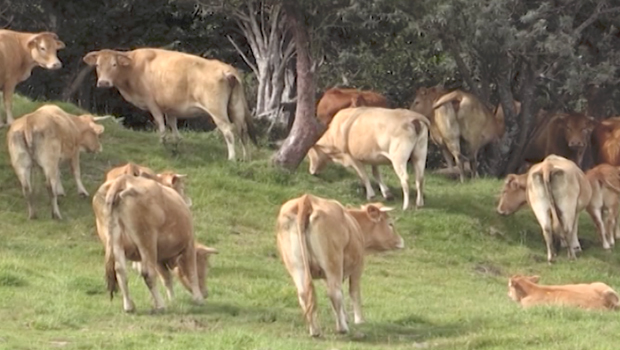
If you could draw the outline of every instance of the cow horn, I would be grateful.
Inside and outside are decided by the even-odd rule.
[[[111,118],[112,117],[114,116],[111,115],[105,115],[107,116],[98,117],[94,117],[93,120],[96,121],[100,121]]]
[[[378,209],[382,212],[387,212],[391,211],[395,209],[395,207],[381,207]]]

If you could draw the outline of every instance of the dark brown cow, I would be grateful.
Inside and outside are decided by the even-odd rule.
[[[604,163],[616,166],[620,166],[620,117],[613,117],[608,119],[604,120],[597,124],[593,131],[591,136],[592,148],[592,155],[596,164],[602,164]]]
[[[549,116],[550,119],[543,119],[526,148],[524,155],[524,161],[532,164],[540,162],[547,156],[551,154],[555,154],[569,159],[573,161],[581,167],[585,151],[590,141],[590,136],[596,124],[595,120],[581,113],[574,113],[554,113]]]
[[[329,125],[335,114],[343,108],[364,106],[381,107],[387,108],[388,106],[387,99],[382,95],[373,91],[367,90],[336,88],[332,88],[325,91],[323,95],[320,99],[317,106],[317,118],[325,125]]]

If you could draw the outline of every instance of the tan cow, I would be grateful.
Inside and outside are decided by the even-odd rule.
[[[464,171],[463,158],[460,145],[461,138],[466,142],[469,153],[470,168],[474,176],[478,176],[477,163],[477,153],[484,146],[502,137],[505,131],[504,114],[502,109],[496,108],[495,115],[474,95],[458,90],[450,92],[441,87],[434,87],[430,88],[421,88],[417,90],[415,99],[410,109],[426,116],[431,122],[430,134],[433,141],[440,147],[449,168],[454,165],[453,158],[458,169],[460,181],[464,182]]]
[[[327,90],[324,93],[317,104],[317,118],[325,125],[329,125],[333,117],[339,110],[350,107],[356,107],[367,106],[388,108],[388,103],[386,97],[374,91],[342,88],[338,88],[334,87]]]
[[[119,285],[123,296],[123,307],[126,312],[132,312],[135,308],[128,291],[126,269],[126,257],[135,258],[138,253],[141,266],[141,272],[153,298],[155,310],[164,309],[164,304],[156,285],[158,273],[169,274],[169,269],[162,269],[157,266],[177,266],[188,279],[193,299],[197,303],[203,303],[203,294],[199,285],[196,260],[196,251],[191,213],[183,198],[174,190],[150,179],[128,175],[122,175],[114,180],[104,183],[98,190],[98,196],[105,194],[104,210],[96,212],[99,237],[107,237],[106,252],[106,277],[110,296]],[[171,276],[167,275],[164,280],[171,281]],[[137,252],[131,248],[137,248]]]
[[[298,198],[291,199],[281,206],[277,222],[277,245],[283,262],[297,289],[299,302],[309,326],[310,336],[319,336],[320,330],[316,319],[317,307],[312,279],[325,279],[328,295],[331,301],[336,321],[337,332],[348,333],[348,328],[343,299],[342,284],[344,280],[349,279],[349,292],[353,305],[355,325],[363,322],[360,291],[360,281],[364,264],[364,256],[366,252],[385,251],[404,248],[404,240],[394,230],[386,211],[392,210],[379,204],[368,204],[358,209],[344,208],[339,202],[306,194]]]
[[[56,219],[62,219],[58,206],[57,195],[64,195],[64,190],[60,179],[59,162],[69,159],[79,194],[85,197],[89,195],[81,180],[79,156],[82,149],[92,153],[101,151],[102,147],[99,141],[99,137],[104,131],[104,126],[94,123],[109,117],[95,117],[88,114],[77,116],[67,113],[57,106],[53,105],[44,105],[33,112],[18,119],[11,126],[7,135],[8,148],[12,165],[22,186],[23,194],[27,200],[30,219],[34,219],[36,215],[33,205],[33,190],[31,182],[32,167],[36,164],[41,167],[45,175],[47,188],[51,198],[52,208],[52,217]]]
[[[218,128],[222,133],[227,144],[229,160],[235,160],[235,134],[240,138],[244,158],[247,158],[246,147],[248,137],[256,142],[242,82],[240,74],[234,67],[214,59],[207,59],[186,53],[152,48],[143,48],[125,52],[109,50],[94,51],[87,54],[83,59],[87,64],[96,67],[98,77],[97,86],[107,88],[116,87],[125,99],[137,107],[151,112],[163,142],[167,124],[171,129],[174,137],[178,139],[177,117],[187,118],[206,113],[210,115]]]
[[[585,175],[591,185],[592,191],[592,196],[590,202],[586,208],[596,226],[604,249],[609,249],[615,245],[615,239],[619,233],[617,225],[617,219],[619,212],[620,190],[620,169],[614,166],[607,164],[601,164],[587,171]]]
[[[378,183],[385,198],[390,197],[389,189],[382,179],[377,166],[391,163],[400,180],[403,191],[403,209],[407,209],[409,205],[409,191],[407,167],[407,163],[410,158],[416,174],[416,188],[417,192],[416,207],[424,206],[423,191],[424,172],[427,154],[429,121],[421,114],[404,109],[390,109],[375,107],[359,107],[340,110],[334,117],[328,129],[317,142],[308,152],[310,163],[309,172],[316,175],[329,161],[334,161],[348,167],[353,167],[365,185],[367,198],[370,200],[375,194],[364,168],[364,164],[372,165],[373,174]]]
[[[543,162],[536,164],[530,168],[527,174],[518,175],[512,174],[507,176],[497,209],[498,214],[509,215],[513,213],[526,203],[530,205],[541,227],[547,248],[547,258],[549,263],[553,262],[555,255],[553,248],[553,237],[559,237],[568,248],[568,255],[570,259],[575,259],[575,251],[580,251],[581,249],[578,239],[578,224],[579,214],[590,202],[592,195],[592,188],[584,174],[574,162],[560,156],[550,155]]]
[[[39,66],[46,69],[53,70],[59,69],[62,65],[57,56],[57,50],[63,49],[65,45],[58,37],[55,33],[49,32],[32,33],[20,32],[9,30],[0,30],[0,87],[2,87],[5,111],[6,115],[6,121],[9,125],[13,122],[12,105],[12,98],[16,85],[30,77],[33,68]],[[5,125],[0,117],[0,126]]]
[[[513,300],[525,308],[540,305],[552,305],[576,307],[586,309],[611,310],[617,310],[620,306],[619,298],[616,292],[610,287],[604,283],[600,282],[585,284],[559,285],[538,285],[539,276],[528,276],[514,275],[509,279],[508,286],[508,296]]]
[[[141,176],[155,181],[164,186],[174,189],[184,199],[185,203],[191,206],[191,199],[185,194],[183,180],[187,176],[168,171],[162,174],[155,174],[155,172],[147,167],[128,162],[126,165],[113,168],[108,171],[106,175],[106,182],[111,181],[125,174],[132,176]],[[199,284],[202,294],[206,298],[208,294],[206,283],[206,279],[209,268],[209,263],[208,259],[211,254],[218,254],[217,250],[195,242],[197,271]],[[172,300],[174,295],[173,288],[173,283],[171,278],[170,271],[174,272],[187,290],[191,292],[191,285],[188,277],[183,270],[179,269],[175,260],[166,264],[158,264],[157,268],[166,288],[169,300]],[[92,207],[95,214],[97,231],[99,238],[105,247],[107,244],[108,235],[105,222],[101,221],[105,214],[105,199],[106,191],[108,187],[102,186],[100,190],[93,196]],[[140,257],[137,246],[132,242],[126,234],[123,234],[122,240],[127,259],[134,262],[132,265],[136,270],[141,271]]]

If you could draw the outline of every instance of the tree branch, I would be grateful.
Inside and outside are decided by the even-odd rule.
[[[591,16],[583,22],[580,26],[575,29],[574,34],[575,37],[579,37],[582,31],[586,28],[592,24],[602,15],[618,12],[620,12],[620,6],[615,7],[605,10],[601,10],[606,3],[606,1],[600,1]]]
[[[241,49],[234,41],[230,36],[227,36],[227,38],[231,43],[234,47],[237,52],[241,55],[243,59],[253,71],[258,77],[258,69],[256,65],[249,60],[249,59],[244,53]]]

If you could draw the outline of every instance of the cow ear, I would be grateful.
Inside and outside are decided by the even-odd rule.
[[[27,46],[30,50],[31,49],[35,48],[39,41],[40,37],[40,35],[33,35],[27,42]]]
[[[174,174],[172,177],[172,183],[173,185],[177,183],[180,179],[183,179],[187,177],[187,174]]]
[[[367,205],[366,210],[368,215],[373,222],[377,222],[380,220],[381,216],[381,210],[377,207],[371,204],[369,205]]]
[[[84,56],[83,61],[90,66],[94,66],[96,63],[99,55],[99,51],[93,51]]]
[[[527,279],[532,283],[538,284],[537,283],[539,282],[540,278],[540,276],[536,275],[532,276],[531,276]]]
[[[56,48],[57,50],[64,49],[66,47],[65,43],[57,39],[55,40],[56,44]]]
[[[89,124],[93,130],[97,135],[101,135],[104,132],[105,128],[103,125],[97,124],[93,122]]]
[[[117,61],[120,66],[130,66],[132,61],[130,57],[127,54],[123,53],[117,55]]]

